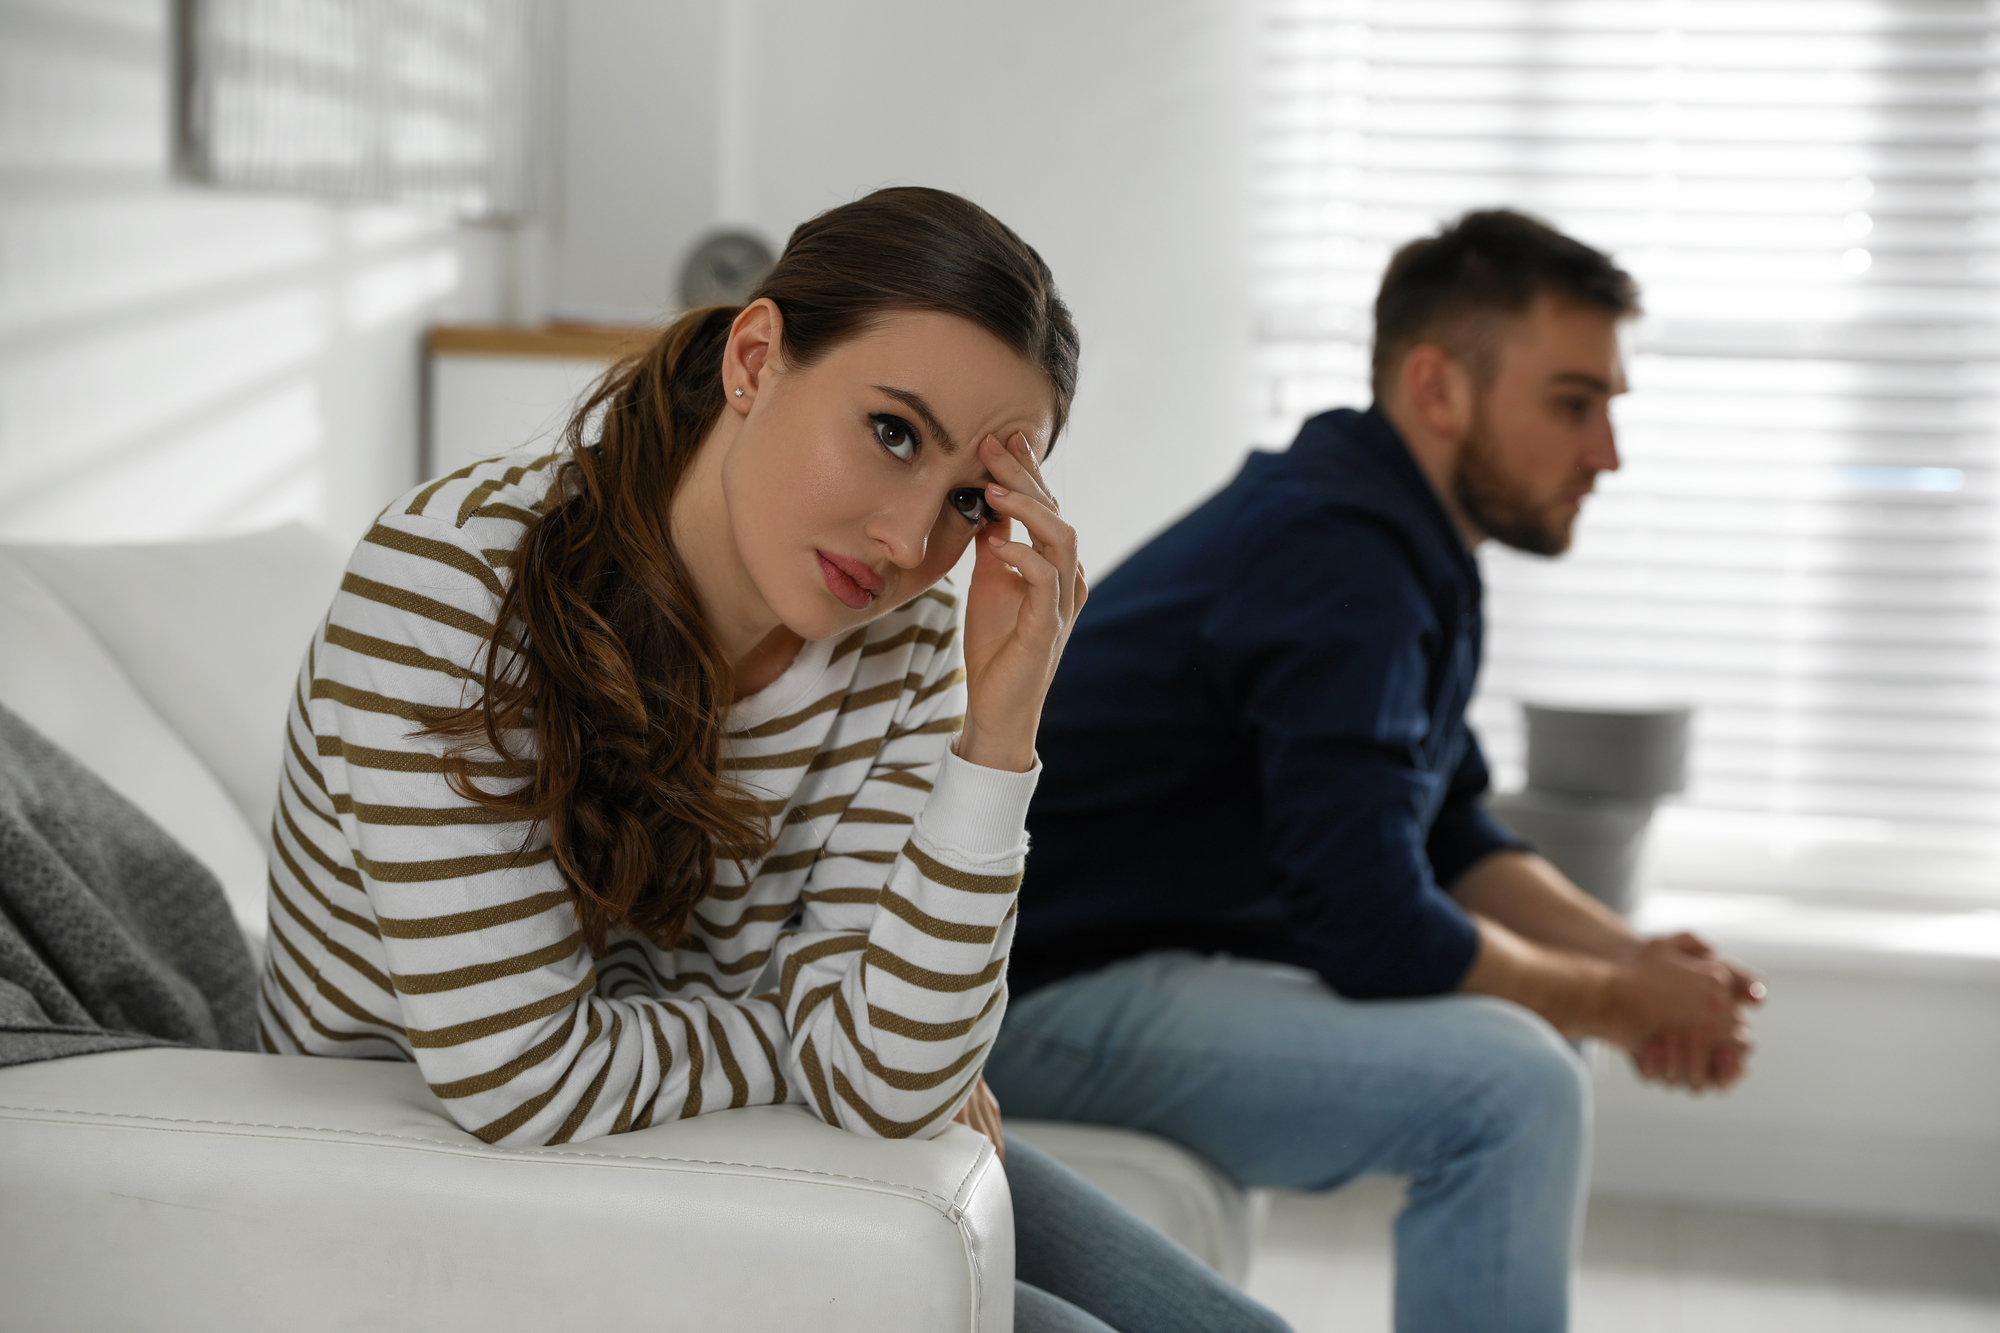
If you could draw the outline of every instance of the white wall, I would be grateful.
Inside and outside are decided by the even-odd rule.
[[[510,238],[390,208],[336,207],[295,198],[224,193],[174,182],[169,169],[168,0],[0,0],[0,541],[121,541],[204,535],[302,518],[351,538],[380,506],[416,480],[418,330],[431,318],[493,318],[502,312]]]
[[[779,244],[798,221],[885,184],[925,184],[958,191],[988,207],[1044,254],[1079,322],[1085,354],[1072,428],[1051,472],[1096,573],[1228,477],[1245,448],[1241,366],[1248,340],[1243,226],[1249,7],[1229,0],[1026,0],[946,5],[910,0],[832,6],[817,0],[571,0],[567,194],[555,252],[555,308],[582,312],[657,309],[671,292],[665,273],[710,222],[749,223]],[[710,64],[689,54],[712,42]]]
[[[561,146],[549,302],[555,314],[613,322],[654,319],[672,305],[682,254],[717,218],[722,27],[725,10],[723,0],[566,0],[563,6],[563,94],[558,136]]]

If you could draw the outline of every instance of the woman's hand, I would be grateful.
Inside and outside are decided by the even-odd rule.
[[[1043,703],[1077,614],[1088,596],[1084,576],[1077,562],[1075,532],[1062,518],[1024,435],[1018,433],[1004,443],[991,434],[979,443],[980,454],[993,480],[985,489],[986,502],[1003,518],[980,537],[963,630],[969,709],[956,752],[970,763],[1024,773],[1033,767],[1035,739]],[[1010,541],[1014,522],[1026,530],[1027,542]]]
[[[957,1123],[965,1124],[988,1138],[994,1145],[1000,1160],[1004,1165],[1005,1149],[1000,1109],[997,1100],[981,1076],[971,1096],[954,1119]]]

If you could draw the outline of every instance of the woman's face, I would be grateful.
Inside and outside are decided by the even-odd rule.
[[[981,439],[1023,434],[1038,458],[1046,454],[1053,429],[1052,389],[1045,375],[991,334],[956,316],[921,312],[892,314],[807,368],[788,367],[778,351],[742,360],[734,343],[724,368],[729,390],[720,478],[727,523],[745,588],[777,622],[807,640],[832,637],[894,609],[928,589],[955,565],[972,537],[991,532],[982,489],[990,477],[978,454]]]

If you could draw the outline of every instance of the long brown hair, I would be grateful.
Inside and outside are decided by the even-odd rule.
[[[738,307],[711,306],[680,315],[649,348],[611,369],[572,416],[562,437],[563,457],[539,515],[520,540],[484,655],[481,699],[423,729],[450,742],[443,765],[454,791],[547,831],[588,947],[601,955],[610,930],[628,930],[666,948],[681,940],[688,916],[712,884],[718,856],[741,862],[761,855],[769,841],[768,813],[723,770],[724,718],[732,696],[730,669],[705,621],[670,530],[671,499],[723,408],[722,355]],[[931,189],[895,187],[829,211],[799,226],[753,298],[770,297],[782,314],[781,352],[786,365],[805,368],[889,313],[929,311],[958,315],[990,333],[1046,373],[1052,387],[1057,434],[1066,420],[1077,374],[1078,336],[1044,261],[1012,231],[965,198]],[[497,756],[522,780],[488,791],[471,779]],[[532,758],[509,745],[523,731],[533,732]]]

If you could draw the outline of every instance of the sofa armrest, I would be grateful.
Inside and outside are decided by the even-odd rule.
[[[1012,1203],[989,1143],[957,1125],[932,1141],[879,1142],[828,1126],[797,1106],[732,1110],[575,1145],[525,1150],[495,1149],[454,1126],[411,1065],[152,1048],[0,1069],[0,1280],[10,1323],[41,1330],[464,1329],[869,1329],[1012,1329]]]

